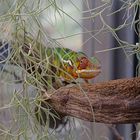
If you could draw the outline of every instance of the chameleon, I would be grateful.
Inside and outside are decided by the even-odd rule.
[[[64,83],[70,83],[74,81],[79,78],[84,79],[85,82],[88,82],[88,80],[94,78],[101,73],[101,66],[99,60],[95,57],[88,57],[82,52],[76,52],[70,49],[61,47],[47,47],[42,44],[38,42],[35,42],[32,47],[31,41],[33,43],[32,39],[27,37],[24,44],[22,48],[24,52],[22,58],[23,60],[25,57],[25,52],[30,58],[26,57],[27,60],[26,59],[25,67],[28,68],[28,73],[36,72],[44,78],[41,79],[41,83],[45,84],[46,91],[52,87],[55,89],[62,87]],[[35,67],[37,68],[39,69],[35,69]]]
[[[48,60],[51,66],[53,63],[52,68],[55,69],[55,74],[61,79],[65,81],[71,81],[75,79],[80,78],[84,79],[86,81],[95,77],[101,72],[101,68],[100,63],[97,59],[98,58],[93,57],[89,58],[82,52],[76,52],[71,50],[67,48],[47,48],[46,51],[47,57],[50,59]]]

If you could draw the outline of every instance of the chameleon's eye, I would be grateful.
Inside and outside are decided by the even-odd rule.
[[[82,57],[80,60],[80,64],[79,65],[80,69],[85,69],[87,67],[88,63],[88,59],[86,57]]]
[[[83,59],[79,61],[81,62],[79,63],[83,63]]]

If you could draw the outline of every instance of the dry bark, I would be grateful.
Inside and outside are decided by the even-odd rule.
[[[140,122],[140,78],[132,78],[130,79],[122,79],[114,80],[106,82],[93,84],[81,84],[80,86],[76,85],[63,87],[55,91],[50,98],[51,99],[47,99],[47,100],[56,111],[67,116],[71,116],[82,119],[82,120],[99,122],[104,123],[116,123],[114,124],[121,123],[133,123]]]

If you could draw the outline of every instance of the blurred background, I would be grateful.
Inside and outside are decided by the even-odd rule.
[[[40,7],[33,6],[37,3],[27,1],[30,10],[34,11],[39,13],[38,18],[44,31],[44,40],[43,38],[44,45],[48,40],[48,39],[57,41],[63,46],[71,49],[75,51],[81,51],[85,52],[89,56],[96,56],[100,60],[102,69],[102,73],[95,80],[90,82],[99,82],[122,78],[127,78],[136,76],[137,69],[136,68],[138,62],[135,55],[131,49],[135,46],[138,41],[137,26],[139,18],[139,13],[138,8],[137,1],[129,0],[117,0],[119,1],[111,0],[85,0],[87,1],[79,0],[73,1],[75,0],[45,1],[44,2],[40,2]],[[92,140],[118,140],[106,124],[92,123],[81,121],[83,128],[77,123],[76,131],[70,139],[83,140],[87,139]],[[5,133],[9,135],[10,131],[4,130],[2,126],[6,127],[6,123],[10,120],[11,112],[10,108],[8,106],[10,100],[9,99],[11,95],[10,91],[18,90],[22,88],[23,85],[19,84],[15,84],[4,82],[5,78],[1,72],[0,93],[0,120],[1,124],[5,124],[0,127],[0,131],[1,135]],[[14,11],[14,4],[18,1],[9,2],[0,1],[0,19],[1,31],[0,38],[6,38],[11,36],[7,32],[11,31],[11,24],[13,25],[12,21],[3,22],[5,14],[8,17]],[[125,140],[138,140],[136,130],[136,124],[121,124],[116,126],[117,129],[121,136],[123,136]],[[38,25],[29,24],[29,30],[34,33]],[[62,134],[58,134],[57,139],[67,139],[69,138],[64,138]],[[4,50],[0,49],[0,56],[4,55],[8,56],[8,54],[4,54]],[[32,95],[35,92],[32,88],[28,90],[30,90]],[[36,139],[35,137],[31,136],[26,139]],[[31,19],[26,19],[28,15],[25,14],[24,21]],[[5,140],[9,138],[9,136],[5,136]],[[1,67],[3,67],[3,63],[0,63]],[[82,128],[86,129],[85,133]],[[49,3],[53,3],[51,7]],[[39,9],[39,12],[34,10]],[[20,71],[18,75],[21,75]],[[2,140],[3,136],[0,139]],[[45,8],[45,4],[47,5]]]

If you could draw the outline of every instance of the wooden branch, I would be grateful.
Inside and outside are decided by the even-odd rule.
[[[130,79],[124,79],[114,80],[106,82],[94,84],[81,84],[80,86],[74,85],[70,87],[63,87],[55,91],[55,92],[47,102],[49,102],[53,107],[56,111],[67,116],[71,116],[82,119],[83,120],[90,121],[94,121],[104,123],[133,123],[140,122],[140,78],[134,78]]]

